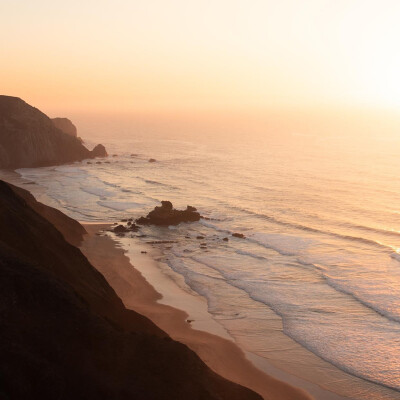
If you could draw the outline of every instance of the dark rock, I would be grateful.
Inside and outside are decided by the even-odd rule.
[[[117,154],[113,154],[112,157],[117,157],[118,155]]]
[[[232,236],[238,238],[245,238],[245,236],[243,234],[239,233],[233,233]]]
[[[198,240],[203,239],[206,237],[200,235],[196,237],[196,239],[200,239]]]
[[[117,225],[116,227],[111,230],[115,233],[123,233],[128,232],[128,230],[125,226],[121,225]]]
[[[162,226],[176,225],[182,222],[192,222],[200,220],[200,215],[193,206],[187,206],[186,210],[177,210],[173,209],[173,204],[169,201],[162,201],[161,206],[155,207],[155,209],[149,213],[146,217],[141,217],[135,222],[142,225],[150,224]]]
[[[89,158],[103,157],[107,157],[108,155],[105,148],[102,144],[98,144],[98,145],[94,147],[94,149],[90,152],[91,157]]]
[[[102,164],[102,162],[98,161],[97,160],[96,164]]]
[[[132,153],[131,155],[130,153],[130,157],[136,157],[139,155],[137,154]]]
[[[129,225],[127,229],[130,231],[135,232],[137,232],[139,230],[139,226],[135,224],[134,223],[128,222],[128,226]]]
[[[156,162],[156,159],[150,158],[148,161],[151,163]]]
[[[63,164],[78,161],[94,157],[92,152],[87,149],[76,136],[66,133],[64,129],[59,129],[51,119],[39,110],[29,105],[20,98],[8,96],[0,96],[0,168],[9,168],[38,167]]]
[[[147,251],[141,251],[142,254],[147,254]]]
[[[121,222],[127,222],[129,220],[127,219],[121,219]]]
[[[92,164],[92,162],[88,161],[87,164]]]
[[[226,241],[226,242],[230,240],[226,237],[222,239],[224,240],[222,241]]]

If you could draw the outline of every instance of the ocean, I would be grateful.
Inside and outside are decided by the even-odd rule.
[[[344,135],[323,137],[296,133],[281,135],[240,135],[232,138],[195,135],[169,138],[165,135],[124,129],[111,135],[104,131],[81,133],[89,147],[101,141],[111,156],[100,164],[83,162],[64,166],[17,170],[23,178],[36,183],[25,186],[41,200],[80,221],[91,222],[116,222],[121,219],[145,215],[163,200],[170,200],[176,208],[195,206],[205,218],[199,222],[167,228],[142,227],[143,241],[172,241],[157,245],[163,255],[160,261],[185,279],[175,283],[206,299],[210,315],[225,328],[241,347],[281,368],[343,395],[359,399],[400,399],[400,140],[395,138],[369,137],[356,140]],[[234,232],[245,234],[245,239],[231,237]]]

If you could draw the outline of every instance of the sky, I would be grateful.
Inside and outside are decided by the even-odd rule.
[[[363,107],[397,110],[400,106],[400,0],[201,0],[95,0],[0,0],[0,80],[2,93],[20,97],[39,108],[56,113],[60,111],[121,112],[173,112],[255,110],[349,107]]]

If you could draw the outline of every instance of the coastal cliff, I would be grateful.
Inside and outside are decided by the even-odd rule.
[[[72,123],[72,121],[67,118],[62,118],[58,117],[56,118],[52,118],[52,121],[56,128],[57,128],[63,132],[72,136],[77,137],[77,130],[76,126]]]
[[[19,98],[15,97],[0,95],[0,168],[6,168],[11,169],[27,167],[35,167],[57,165],[91,158],[108,156],[103,145],[98,145],[91,152],[82,144],[80,139],[58,128],[52,120],[39,110],[31,106]]]
[[[208,399],[261,400],[260,396],[241,386],[225,380],[213,372],[186,346],[173,340],[163,331],[145,317],[124,307],[123,303],[101,274],[93,267],[79,249],[68,243],[79,241],[84,231],[72,220],[60,212],[52,212],[50,207],[41,205],[26,191],[0,180],[0,398],[15,399],[149,399],[204,400]]]

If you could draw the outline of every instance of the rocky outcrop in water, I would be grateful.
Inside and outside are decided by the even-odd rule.
[[[106,149],[103,144],[99,144],[94,147],[94,148],[91,152],[91,154],[93,158],[98,157],[107,157],[108,155],[106,151]]]
[[[182,222],[192,222],[199,221],[201,217],[195,208],[191,206],[187,206],[186,210],[178,210],[174,209],[172,203],[169,201],[162,201],[160,206],[154,208],[146,217],[142,217],[136,220],[137,224],[145,225],[149,225],[149,224],[162,226],[177,225]]]
[[[63,164],[106,155],[104,146],[91,151],[84,147],[79,138],[66,133],[56,127],[53,121],[47,116],[39,110],[31,106],[19,98],[15,97],[0,95],[0,168],[12,169],[26,167],[37,167]]]

